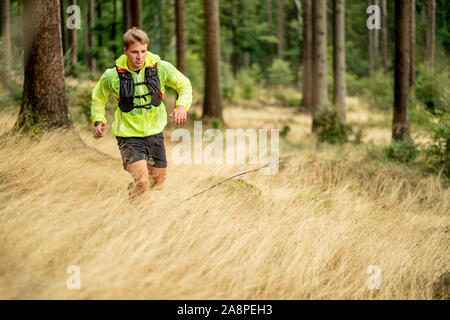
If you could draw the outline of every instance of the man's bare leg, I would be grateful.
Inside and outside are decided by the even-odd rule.
[[[132,190],[133,196],[132,195],[133,200],[137,195],[141,196],[147,193],[150,189],[149,172],[147,166],[147,160],[140,160],[127,165],[126,170],[131,174],[135,181],[133,191]]]
[[[151,178],[152,182],[151,183],[151,188],[155,187],[159,189],[161,188],[165,180],[166,174],[166,168],[159,168],[148,165],[148,173]]]

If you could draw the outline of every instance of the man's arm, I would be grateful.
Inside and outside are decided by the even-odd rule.
[[[108,69],[102,76],[94,88],[92,95],[91,113],[91,117],[95,127],[93,135],[97,139],[103,137],[103,131],[106,127],[107,121],[105,115],[105,105],[108,100],[109,95],[112,93],[111,86],[111,73]]]

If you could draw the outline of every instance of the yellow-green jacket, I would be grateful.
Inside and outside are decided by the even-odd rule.
[[[141,108],[135,108],[131,111],[127,113],[122,112],[118,106],[115,111],[114,120],[112,126],[112,132],[115,136],[128,137],[141,137],[153,135],[162,132],[167,123],[167,114],[163,101],[160,106],[149,109]],[[128,70],[131,74],[135,83],[145,81],[145,67],[151,66],[157,63],[158,73],[161,85],[161,91],[164,95],[166,85],[173,88],[178,94],[178,98],[176,102],[176,106],[182,105],[186,107],[186,113],[189,109],[192,102],[192,88],[189,79],[180,72],[169,62],[161,60],[159,56],[147,51],[144,67],[138,73],[129,70],[127,63],[127,56],[123,55],[116,60],[116,65],[120,68]],[[100,121],[107,123],[105,116],[105,105],[110,94],[113,93],[117,100],[120,96],[120,81],[115,67],[106,70],[99,81],[94,88],[92,95],[91,115],[93,123]],[[148,90],[147,86],[139,85],[135,85],[135,96],[147,94]],[[143,105],[145,101],[143,98],[134,98],[134,105]]]

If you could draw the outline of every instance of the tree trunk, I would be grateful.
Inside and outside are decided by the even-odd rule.
[[[176,40],[177,46],[177,69],[184,74],[186,73],[186,62],[185,43],[185,39],[184,30],[185,24],[184,20],[185,14],[185,0],[175,0],[176,9],[176,32],[177,36]]]
[[[117,53],[117,45],[115,41],[114,40],[116,39],[117,27],[117,0],[112,0],[113,4],[113,18],[110,36],[110,40],[112,40],[112,49],[114,53]]]
[[[394,107],[392,133],[393,140],[403,140],[410,136],[409,109],[409,77],[410,63],[409,58],[410,50],[409,45],[410,39],[409,30],[410,0],[396,0],[395,5],[395,77],[394,100]]]
[[[2,52],[1,58],[2,68],[2,82],[7,89],[11,88],[12,86],[10,82],[11,68],[11,44],[10,21],[10,4],[9,0],[1,0],[0,4],[1,6],[1,30]]]
[[[435,61],[435,22],[436,4],[436,0],[428,0],[428,14],[427,21],[426,54],[426,62],[430,68],[434,68]]]
[[[369,73],[370,77],[372,77],[374,73],[374,32],[372,29],[368,29],[369,37],[369,44],[368,48],[369,52]],[[370,5],[372,4],[372,0],[369,0],[368,3]]]
[[[205,90],[203,110],[203,118],[218,118],[222,120],[221,89],[220,48],[219,11],[218,0],[204,0],[205,30]]]
[[[382,31],[381,29],[382,35],[382,52],[383,68],[384,74],[388,74],[388,40],[387,35],[388,31],[387,18],[387,5],[386,0],[382,0]]]
[[[130,0],[122,0],[123,10],[123,31],[125,32],[131,28],[132,27],[131,18],[132,17],[131,10],[131,5]]]
[[[239,66],[238,40],[237,30],[238,18],[237,14],[238,14],[237,0],[232,0],[232,16],[231,35],[232,49],[231,60],[231,64],[234,78],[235,77],[236,77],[238,72]]]
[[[70,40],[71,60],[73,65],[77,63],[77,29],[73,28],[72,30],[71,28],[69,34]],[[77,5],[77,0],[70,0],[70,5]]]
[[[312,90],[313,86],[312,73],[313,66],[312,47],[312,40],[313,36],[312,25],[312,0],[303,0],[303,41],[302,52],[303,74],[303,97],[302,106],[312,110],[312,97],[313,93]]]
[[[130,0],[131,23],[131,27],[136,27],[140,29],[142,29],[142,0]]]
[[[269,36],[272,38],[273,34],[272,12],[272,0],[267,0],[267,8]],[[269,58],[270,60],[269,62],[270,66],[273,62],[274,54],[274,49],[272,41],[270,39],[269,44]]]
[[[333,0],[334,10],[334,35],[333,39],[334,45],[334,89],[333,102],[339,109],[341,115],[345,121],[346,116],[345,101],[346,91],[345,68],[345,0]]]
[[[314,0],[313,13],[313,100],[312,119],[313,117],[312,132],[316,131],[317,127],[316,118],[320,110],[326,103],[328,99],[327,76],[327,22],[326,24],[327,13],[326,0]]]
[[[65,14],[65,2],[64,0],[60,0],[60,15],[61,29],[62,47],[63,51],[63,55],[65,55],[67,51],[66,36]]]
[[[278,55],[278,59],[282,60],[283,58],[283,42],[284,34],[283,30],[284,18],[284,13],[283,0],[278,0],[278,52],[277,50]]]
[[[160,54],[163,58],[165,56],[166,48],[166,43],[165,38],[166,34],[165,29],[165,14],[166,16],[165,7],[165,0],[160,0],[160,11],[158,16],[160,29],[159,31],[160,37]]]
[[[410,59],[410,63],[409,84],[410,88],[414,91],[415,91],[415,84],[416,80],[415,69],[415,0],[411,0],[410,5]]]
[[[72,128],[65,88],[60,25],[59,0],[23,0],[24,62],[24,83],[23,100],[17,121],[14,126],[15,131],[25,132],[36,129],[46,129],[59,127]]]
[[[83,60],[86,72],[90,69],[89,52],[89,23],[88,19],[89,13],[89,7],[88,0],[83,0],[83,42],[84,46],[83,55]]]
[[[96,58],[94,53],[93,50],[95,47],[95,36],[93,33],[93,31],[95,27],[95,0],[90,0],[89,15],[89,25],[90,29],[89,46],[90,47],[92,52],[90,54],[90,68],[92,72],[96,72]]]
[[[97,6],[97,15],[98,21],[101,21],[102,17],[102,11],[101,2],[99,2]],[[103,46],[103,38],[102,33],[98,33],[98,46],[101,47]]]
[[[379,31],[378,29],[374,29],[374,57],[373,55],[374,63],[374,69],[375,73],[378,72],[378,64],[379,42]],[[379,0],[375,0],[375,5],[379,6]]]

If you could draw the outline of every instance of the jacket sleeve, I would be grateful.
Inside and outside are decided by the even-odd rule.
[[[106,70],[100,79],[95,86],[92,95],[91,114],[92,122],[101,121],[107,123],[105,115],[105,105],[107,102],[110,94],[113,92],[111,88],[112,76],[110,70]]]
[[[192,87],[189,79],[179,71],[170,63],[166,61],[160,61],[164,69],[165,75],[165,84],[174,89],[178,94],[178,98],[176,102],[176,106],[182,105],[186,107],[186,112],[188,111],[192,103]]]

